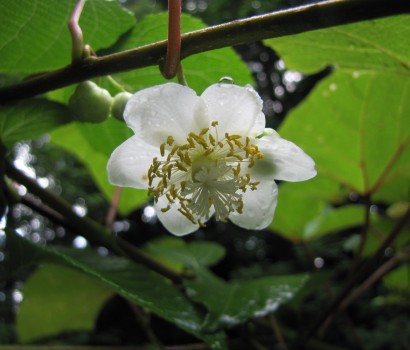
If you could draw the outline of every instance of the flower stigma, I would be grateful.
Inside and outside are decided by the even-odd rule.
[[[149,193],[153,195],[156,203],[162,195],[167,198],[168,204],[165,208],[161,208],[162,213],[170,210],[173,204],[179,205],[178,211],[194,224],[205,226],[203,219],[208,220],[214,210],[216,220],[226,221],[230,213],[235,212],[242,214],[244,204],[241,196],[248,190],[256,191],[259,181],[251,181],[251,176],[245,169],[253,167],[256,161],[264,157],[263,153],[259,150],[257,145],[251,143],[250,138],[239,135],[231,135],[226,132],[222,138],[218,134],[218,121],[212,121],[211,127],[202,129],[198,134],[190,132],[187,137],[187,143],[180,145],[176,144],[173,136],[168,136],[166,141],[160,145],[160,159],[154,158],[148,172]]]

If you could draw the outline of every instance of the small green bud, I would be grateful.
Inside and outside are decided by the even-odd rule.
[[[85,81],[78,85],[74,93],[70,98],[68,106],[78,121],[96,123],[102,122],[107,119],[110,114],[111,107],[113,99],[108,91],[99,87],[99,86],[90,81]]]
[[[112,116],[121,121],[125,121],[123,115],[125,107],[129,99],[132,95],[131,93],[125,92],[121,92],[114,96],[113,101],[111,112]]]

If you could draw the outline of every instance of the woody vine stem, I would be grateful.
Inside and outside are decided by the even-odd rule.
[[[410,12],[410,2],[399,0],[332,0],[319,3],[231,22],[188,33],[181,36],[181,59],[203,52],[221,48],[299,33],[334,26]],[[61,69],[34,76],[18,84],[0,89],[0,105],[13,100],[30,97],[93,78],[149,66],[159,65],[166,55],[167,40],[166,40],[130,50],[100,57],[88,57]]]

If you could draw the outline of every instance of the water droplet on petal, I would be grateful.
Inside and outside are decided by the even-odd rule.
[[[228,76],[224,76],[220,78],[219,83],[220,84],[234,84],[234,79]]]

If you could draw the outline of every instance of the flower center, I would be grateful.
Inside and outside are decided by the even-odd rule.
[[[149,193],[153,193],[156,203],[161,196],[165,195],[169,203],[167,207],[160,209],[164,212],[168,211],[174,203],[180,204],[178,210],[193,223],[203,225],[202,218],[208,219],[212,215],[211,211],[214,210],[216,220],[225,221],[232,212],[242,213],[243,205],[242,195],[247,189],[255,190],[260,182],[251,182],[251,176],[240,166],[245,163],[249,169],[254,165],[255,161],[263,158],[263,154],[259,151],[257,146],[250,143],[250,138],[226,133],[223,138],[219,137],[217,127],[218,123],[215,121],[211,123],[211,128],[205,128],[198,134],[190,133],[187,138],[187,143],[180,145],[176,145],[171,135],[160,147],[161,161],[156,156],[148,171],[149,187]]]

